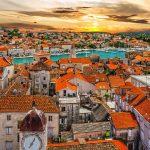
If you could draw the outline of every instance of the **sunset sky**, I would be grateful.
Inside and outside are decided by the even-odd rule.
[[[56,31],[101,31],[109,32],[132,31],[137,31],[150,30],[150,0],[0,0],[0,26],[14,27],[30,29],[46,29]]]

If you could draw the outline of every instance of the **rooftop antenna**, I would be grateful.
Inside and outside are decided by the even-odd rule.
[[[37,105],[36,104],[34,100],[32,103],[32,109],[35,109]]]

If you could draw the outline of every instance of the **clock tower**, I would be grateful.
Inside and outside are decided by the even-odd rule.
[[[20,134],[19,132],[20,140],[20,150],[46,150],[47,142],[47,127],[46,118],[43,112],[35,108],[35,104],[33,101],[33,106],[32,110],[29,111],[23,120],[20,127]]]

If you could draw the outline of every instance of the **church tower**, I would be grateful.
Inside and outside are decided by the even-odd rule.
[[[76,58],[76,57],[75,44],[74,46],[73,44],[72,49],[70,49],[70,58]]]
[[[20,139],[20,150],[46,150],[47,142],[47,125],[46,118],[43,112],[39,110],[36,109],[34,105],[33,106],[32,110],[29,111],[23,120],[20,127],[20,135],[19,133]],[[33,104],[35,104],[34,101]]]

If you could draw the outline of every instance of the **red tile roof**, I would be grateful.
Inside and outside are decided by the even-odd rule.
[[[0,57],[0,67],[6,67],[11,65],[5,60],[4,59],[3,57]]]
[[[130,106],[134,106],[138,104],[140,102],[145,98],[145,93],[142,92],[140,93],[130,102],[129,103]]]
[[[31,110],[33,101],[35,101],[36,105],[37,105],[37,109],[38,109],[46,113],[46,112],[53,113],[58,113],[59,111],[59,110],[55,103],[54,102],[51,97],[45,96],[34,96],[25,95],[21,96],[6,96],[0,97],[0,112],[29,112],[27,111]]]
[[[132,113],[128,112],[114,112],[116,113],[111,113],[112,122],[113,122],[115,128],[118,129],[135,128],[138,127],[138,123],[137,123],[136,119]]]
[[[84,78],[89,82],[93,84],[97,83],[98,82],[107,82],[107,78],[106,74],[91,74],[87,75],[84,75]]]
[[[71,72],[61,77],[56,80],[56,90],[57,92],[62,89],[67,88],[67,87],[73,90],[77,90],[76,86],[70,83],[69,84],[69,80],[74,79],[72,78],[77,78],[81,80],[86,81],[86,80],[81,74],[77,73],[75,73],[75,74]]]
[[[65,148],[68,149],[70,148],[72,150],[79,150],[79,147],[77,146],[81,146],[82,149],[87,148],[85,149],[90,150],[92,148],[93,150],[97,150],[98,148],[102,149],[105,148],[107,150],[128,150],[127,146],[122,142],[118,140],[94,140],[90,141],[86,141],[86,144],[80,145],[80,143],[78,142],[69,142],[65,143],[53,144],[48,144],[47,147],[48,150],[65,150]],[[101,144],[100,148],[99,146],[95,146]]]
[[[110,90],[110,87],[108,82],[100,82],[96,84],[96,90]]]
[[[122,77],[120,76],[109,76],[108,79],[109,77],[109,81],[112,88],[115,88],[125,85],[125,83]]]
[[[0,52],[4,52],[8,50],[7,47],[2,45],[1,47],[0,45]]]
[[[54,62],[51,60],[49,59],[44,62],[44,63],[48,65],[49,66],[51,66]]]
[[[149,122],[150,122],[150,100],[146,99],[144,100],[135,107],[136,110]]]
[[[143,57],[139,55],[138,54],[135,58],[136,60],[141,61],[143,60]]]
[[[74,74],[73,72],[69,72],[69,73],[57,79],[62,82],[64,81],[68,81],[74,78],[79,78],[80,80],[87,81],[81,74],[77,73]]]
[[[59,59],[59,64],[63,64],[74,63],[89,64],[92,64],[91,60],[88,58],[65,58],[60,60]]]
[[[57,79],[56,82],[56,92],[58,92],[63,89],[67,88],[72,90],[75,91],[77,90],[77,87],[74,85],[68,82],[59,82]]]
[[[39,61],[40,62],[38,62],[35,64],[31,65],[29,69],[31,70],[29,71],[40,71],[44,70],[49,71],[49,69],[48,65],[44,63]]]
[[[118,67],[118,65],[112,64],[107,64],[107,67],[112,70],[116,70]]]

